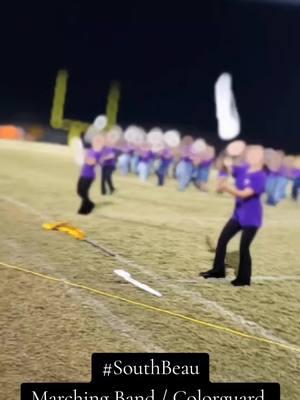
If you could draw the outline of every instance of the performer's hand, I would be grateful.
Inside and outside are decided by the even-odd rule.
[[[226,168],[227,169],[228,169],[232,168],[233,164],[233,161],[231,157],[225,157],[223,161],[223,163]]]
[[[89,165],[95,165],[96,164],[96,160],[92,158],[86,158],[86,164]]]
[[[220,192],[224,192],[228,191],[229,186],[226,180],[223,180],[219,182],[219,186],[218,189]]]
[[[237,198],[244,199],[248,198],[254,195],[255,193],[253,189],[251,188],[247,188],[240,190],[237,188],[225,182],[223,182],[221,188],[222,186],[222,192],[226,192]]]

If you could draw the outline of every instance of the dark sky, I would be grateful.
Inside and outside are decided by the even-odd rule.
[[[293,152],[300,152],[300,6],[280,5],[278,1],[214,0],[200,0],[197,7],[181,1],[178,6],[164,3],[155,9],[151,1],[94,2],[73,0],[57,3],[53,1],[35,2],[8,2],[1,6],[0,43],[1,54],[0,97],[0,122],[8,122],[27,114],[33,119],[48,122],[49,118],[55,77],[58,69],[67,67],[70,77],[66,116],[90,121],[104,110],[109,83],[113,78],[122,82],[122,93],[119,118],[120,123],[136,123],[148,126],[164,125],[170,127],[191,129],[195,133],[206,132],[212,140],[216,137],[216,125],[214,101],[214,83],[220,73],[227,71],[232,73],[235,94],[242,121],[242,137],[247,140],[286,149]]]

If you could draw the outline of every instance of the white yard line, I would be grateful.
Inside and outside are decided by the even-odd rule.
[[[9,196],[1,195],[0,198],[0,200],[3,200],[12,204],[20,208],[22,208],[24,209],[33,215],[34,215],[43,219],[51,219],[49,216],[40,212],[28,204],[20,201],[16,199]]]
[[[197,302],[205,306],[206,310],[209,310],[218,314],[226,320],[231,322],[237,327],[245,329],[249,333],[256,336],[260,336],[270,340],[278,342],[283,344],[292,346],[289,342],[281,338],[276,335],[270,330],[268,330],[251,320],[249,320],[240,315],[233,312],[227,309],[215,301],[209,300],[203,297],[199,292],[195,293],[191,293],[191,291],[181,290],[181,293],[187,297],[192,299]],[[179,289],[178,285],[173,285],[174,289],[178,291]]]
[[[226,308],[215,301],[209,300],[201,295],[198,291],[193,293],[190,288],[186,290],[177,284],[168,283],[167,287],[176,293],[179,293],[184,296],[204,306],[206,310],[216,313],[227,321],[232,323],[238,328],[243,329],[249,333],[253,335],[257,335],[276,342],[291,346],[295,346],[284,339],[283,339],[274,334],[271,330],[266,329],[255,322],[247,319],[242,316],[231,311]],[[145,274],[149,276],[152,280],[158,284],[162,281],[157,274],[153,274],[143,267],[136,264],[134,266],[138,268],[140,272]],[[196,288],[199,290],[199,287]]]
[[[231,311],[222,306],[218,302],[209,300],[203,297],[199,292],[193,294],[190,289],[186,290],[177,284],[167,283],[167,287],[175,293],[179,292],[184,296],[193,300],[204,306],[206,310],[214,312],[229,322],[233,323],[238,328],[243,329],[250,334],[258,335],[267,339],[290,346],[294,346],[294,345],[276,335],[270,330],[266,329],[253,321],[247,319],[242,316]],[[114,258],[121,264],[130,266],[135,268],[140,272],[150,277],[152,281],[157,283],[158,288],[162,281],[160,277],[148,270],[147,267],[143,266],[128,259],[109,249],[106,249],[114,255]],[[32,213],[36,215],[43,216],[41,214],[28,205],[6,196],[5,200],[10,202],[15,205],[22,207],[28,211],[32,210]],[[263,280],[267,278],[270,280],[277,280],[277,277],[257,277]],[[226,282],[226,278],[222,282]]]

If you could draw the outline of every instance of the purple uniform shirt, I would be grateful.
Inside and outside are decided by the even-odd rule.
[[[128,144],[126,144],[121,147],[121,151],[123,154],[127,154],[132,155],[134,152],[134,147]]]
[[[244,188],[244,180],[247,173],[248,167],[248,165],[247,164],[243,164],[241,165],[237,165],[233,166],[232,170],[232,174],[235,179],[235,184],[237,188],[241,190],[242,189]]]
[[[170,150],[171,149],[164,149],[161,154],[160,156],[161,162],[164,166],[168,166],[172,161],[173,158],[172,153]]]
[[[300,177],[300,169],[296,168],[295,167],[292,171],[293,180],[294,179],[299,179]]]
[[[191,146],[184,146],[181,151],[181,160],[188,162],[192,162],[192,159]]]
[[[199,167],[202,168],[208,168],[212,165],[214,160],[212,159],[208,160],[207,160],[200,163]]]
[[[267,177],[271,178],[275,178],[279,176],[279,172],[277,171],[273,171],[269,170],[267,173]]]
[[[233,215],[233,219],[237,220],[241,226],[253,226],[258,228],[262,225],[263,217],[263,209],[260,197],[264,193],[266,184],[266,175],[264,171],[251,172],[244,168],[238,171],[236,179],[236,185],[240,191],[246,188],[250,188],[254,191],[254,195],[248,198],[244,199],[237,198]]]
[[[111,156],[112,154],[113,158],[107,160],[103,160],[103,162],[100,158],[100,163],[102,167],[104,166],[108,166],[115,167],[116,163],[117,154],[117,150],[113,148],[109,147],[104,147],[103,152],[102,150],[101,159],[102,157]]]
[[[152,151],[148,150],[142,150],[139,156],[139,161],[144,162],[146,162],[147,163],[152,161],[154,157],[154,153],[153,155]]]
[[[287,178],[290,176],[290,170],[289,168],[285,166],[281,166],[278,172],[279,172],[279,176]]]
[[[94,179],[95,179],[95,169],[96,165],[89,165],[86,163],[84,163],[84,165],[82,167],[80,176],[85,178]],[[96,159],[95,160],[97,165],[99,162],[100,158],[102,155],[102,151],[96,151],[92,149],[89,149],[86,154],[88,158]]]

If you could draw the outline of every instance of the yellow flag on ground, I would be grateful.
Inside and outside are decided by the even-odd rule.
[[[50,223],[43,223],[42,227],[47,230],[54,230],[66,233],[71,236],[79,240],[83,240],[87,237],[86,236],[85,232],[67,222],[54,222]]]

